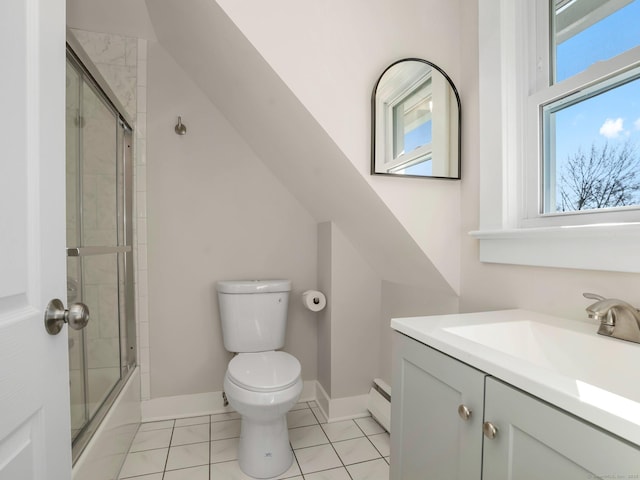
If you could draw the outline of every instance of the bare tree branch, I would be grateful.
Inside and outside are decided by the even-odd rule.
[[[640,204],[640,159],[637,155],[635,146],[628,142],[612,146],[606,142],[601,148],[592,143],[589,153],[584,153],[580,148],[575,154],[570,155],[562,171],[558,185],[559,201],[557,207],[559,211],[572,211],[634,205]]]

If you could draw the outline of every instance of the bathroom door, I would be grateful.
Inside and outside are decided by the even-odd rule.
[[[56,337],[46,333],[43,322],[43,312],[50,299],[66,297],[65,232],[65,102],[65,0],[0,0],[0,57],[3,72],[0,78],[0,146],[0,313],[0,480],[69,480],[71,476],[71,455],[67,339],[67,326]]]

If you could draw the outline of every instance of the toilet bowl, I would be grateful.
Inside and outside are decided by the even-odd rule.
[[[293,461],[293,455],[289,442],[286,414],[297,402],[302,391],[303,383],[300,375],[301,369],[299,361],[293,356],[281,351],[262,352],[237,354],[229,363],[224,380],[224,387],[229,403],[241,416],[241,431],[238,455],[241,470],[247,474],[257,478],[270,478],[281,474],[289,469]]]

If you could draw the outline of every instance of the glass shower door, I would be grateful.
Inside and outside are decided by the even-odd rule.
[[[86,328],[80,331],[69,330],[69,359],[72,429],[74,444],[74,458],[79,454],[109,407],[109,402],[135,362],[134,345],[132,254],[131,236],[131,131],[97,85],[73,56],[69,55],[67,67],[67,276],[68,302],[84,302],[90,309],[90,320]]]

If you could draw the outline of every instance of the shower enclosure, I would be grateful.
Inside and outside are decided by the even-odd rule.
[[[69,304],[83,301],[90,309],[90,321],[84,330],[68,329],[71,414],[74,463],[86,445],[136,364],[136,349],[133,266],[132,206],[133,200],[132,130],[126,116],[117,108],[118,102],[112,97],[109,88],[99,84],[68,46],[67,51],[66,99],[67,295]]]

